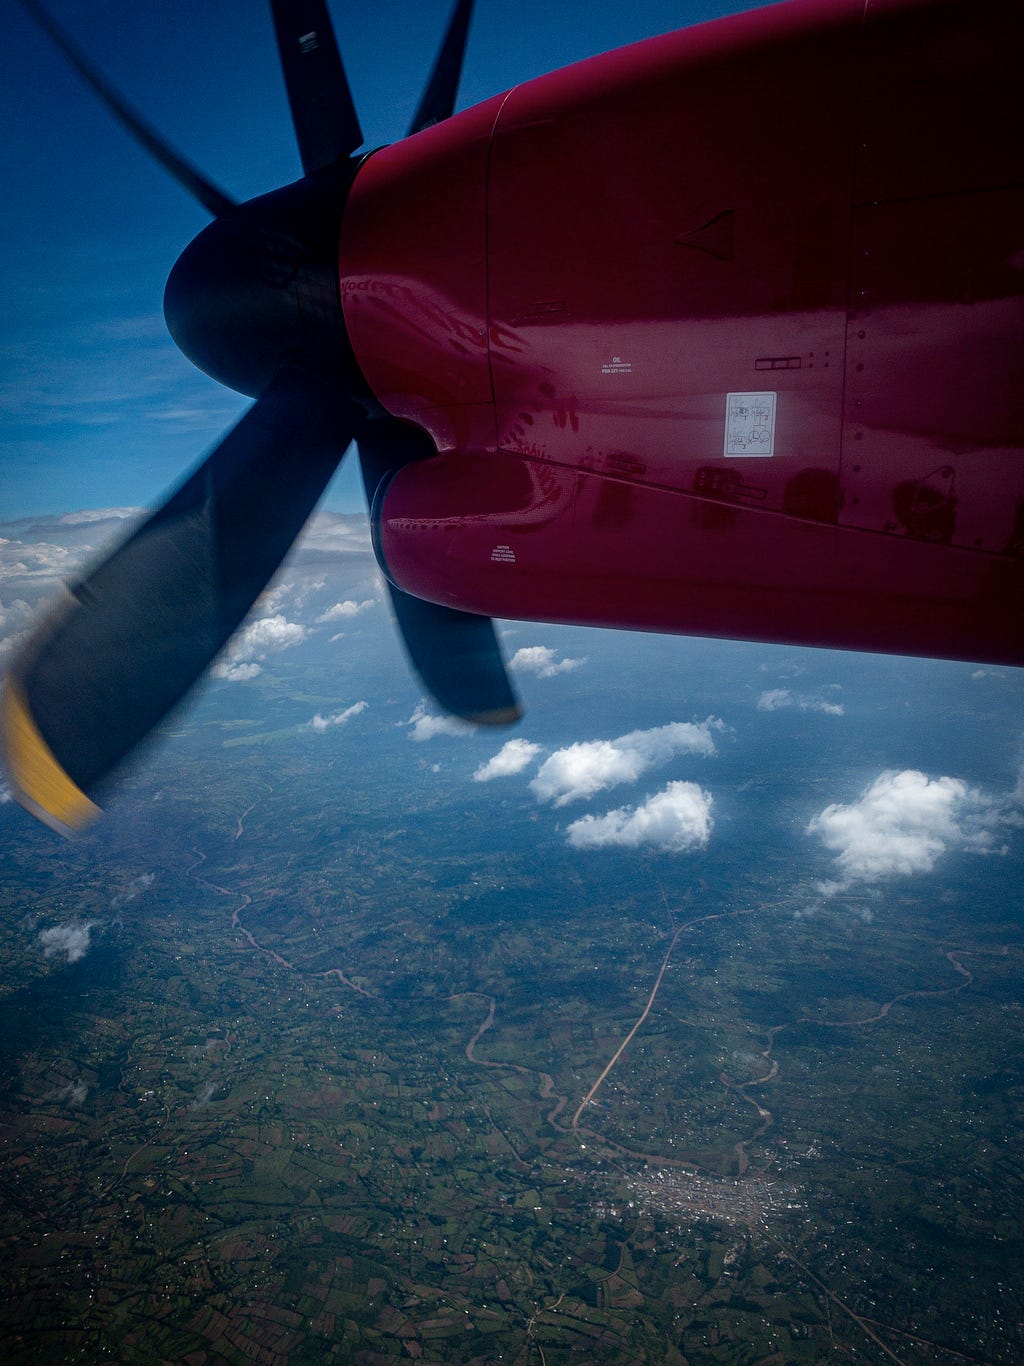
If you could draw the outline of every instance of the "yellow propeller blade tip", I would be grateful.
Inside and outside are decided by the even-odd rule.
[[[82,830],[101,814],[101,810],[72,780],[60,765],[37,728],[23,692],[18,683],[9,676],[0,695],[0,746],[12,785],[12,794],[30,813],[61,834],[70,835]]]

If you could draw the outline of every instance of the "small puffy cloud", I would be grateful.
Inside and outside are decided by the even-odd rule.
[[[109,903],[111,910],[120,910],[136,899],[151,887],[155,880],[155,875],[147,873],[138,876],[113,895]]]
[[[806,673],[806,667],[797,660],[793,659],[781,662],[761,663],[758,667],[758,671],[762,673],[770,673],[782,678],[796,678]]]
[[[567,841],[573,848],[592,849],[612,846],[634,848],[649,846],[673,853],[689,852],[706,846],[713,826],[711,812],[713,801],[710,793],[691,782],[675,781],[640,805],[615,809],[602,816],[587,815],[571,824],[567,831]]]
[[[331,716],[315,715],[308,724],[317,733],[322,733],[333,727],[345,725],[349,720],[367,709],[368,703],[362,700]]]
[[[757,710],[764,712],[771,712],[788,708],[794,708],[799,710],[820,712],[828,715],[841,716],[845,714],[845,707],[821,694],[838,690],[838,685],[831,685],[816,693],[800,693],[787,688],[779,688],[762,691],[757,702]]]
[[[264,591],[257,600],[256,607],[261,616],[270,616],[284,611],[289,605],[297,611],[304,609],[310,599],[325,588],[326,580],[325,576],[302,572],[295,565],[289,565],[289,576],[287,581],[278,581]]]
[[[213,676],[231,682],[237,682],[246,681],[255,677],[262,673],[262,666],[253,662],[248,663],[234,664],[225,661],[215,665],[211,671]]]
[[[271,653],[275,653],[300,643],[307,634],[306,628],[299,623],[289,622],[281,613],[252,621],[244,626],[236,638],[236,657],[262,659]]]
[[[89,1088],[86,1082],[80,1081],[76,1082],[69,1082],[64,1086],[51,1093],[46,1099],[59,1104],[66,1104],[72,1107],[81,1106],[87,1097]]]
[[[438,736],[464,737],[475,732],[476,728],[467,722],[455,717],[445,715],[441,716],[430,714],[426,711],[425,705],[422,700],[417,705],[408,721],[398,723],[398,726],[410,726],[410,739],[416,742],[424,742]]]
[[[210,1103],[217,1089],[217,1083],[213,1081],[207,1081],[200,1089],[190,1105],[191,1111],[200,1111],[207,1107]]]
[[[510,660],[510,668],[522,672],[532,673],[541,678],[548,678],[573,671],[587,663],[586,658],[569,658],[557,659],[557,651],[550,647],[540,645],[519,648]]]
[[[282,611],[292,591],[292,585],[287,583],[277,583],[266,589],[256,600],[255,608],[264,616],[274,615]]]
[[[322,576],[314,577],[308,576],[292,587],[292,600],[298,610],[305,608],[310,598],[315,596],[326,587],[326,578]]]
[[[343,601],[336,603],[316,618],[317,624],[325,624],[350,619],[374,606],[374,601],[370,599],[359,602],[348,599]]]
[[[930,873],[946,850],[963,850],[979,853],[1006,852],[997,842],[1000,831],[1021,822],[1012,797],[1005,801],[994,799],[956,778],[945,776],[932,779],[917,770],[883,771],[854,803],[829,805],[809,822],[806,833],[818,836],[836,855],[838,877],[820,886],[826,895],[847,890],[856,883],[873,883],[888,877]]]
[[[634,731],[616,739],[578,742],[557,751],[546,759],[530,786],[538,800],[551,802],[557,807],[592,796],[598,792],[622,783],[635,781],[652,767],[685,753],[708,755],[716,753],[712,731],[723,729],[723,723],[714,717],[700,723],[674,723],[644,731]]]
[[[487,782],[498,778],[516,775],[528,767],[541,751],[541,746],[520,737],[506,742],[498,753],[477,768],[473,775],[473,780],[477,782]]]
[[[40,932],[39,939],[45,957],[49,958],[61,954],[65,955],[67,963],[77,962],[86,955],[90,947],[90,931],[99,922],[87,921],[55,926]]]
[[[308,634],[307,628],[298,623],[288,621],[282,613],[251,620],[233,638],[221,659],[212,669],[213,676],[230,681],[242,681],[256,676],[262,671],[256,661],[265,659],[269,655],[300,644]]]

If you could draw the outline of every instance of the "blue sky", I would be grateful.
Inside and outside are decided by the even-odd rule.
[[[124,134],[15,0],[4,0],[0,49],[0,157],[6,194],[0,263],[3,328],[0,337],[0,437],[4,452],[0,520],[100,506],[148,505],[198,459],[247,403],[196,372],[168,340],[160,309],[165,278],[178,253],[206,223],[206,215]],[[169,140],[230,194],[244,199],[296,178],[299,169],[267,7],[253,0],[51,0],[52,12],[104,72]],[[460,100],[461,108],[573,60],[748,6],[723,0],[590,1],[584,5],[477,0]],[[332,12],[367,142],[373,146],[401,136],[421,91],[449,11],[448,0],[394,0],[369,6],[334,2]],[[361,505],[353,467],[345,469],[328,494],[327,507],[354,508]]]

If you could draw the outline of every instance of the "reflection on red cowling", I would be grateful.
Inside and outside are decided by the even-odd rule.
[[[796,0],[630,47],[530,83],[369,159],[354,185],[341,242],[341,288],[352,344],[367,380],[386,409],[426,429],[441,454],[397,473],[380,508],[379,544],[393,580],[411,593],[483,614],[1024,663],[1024,307],[1024,205],[1014,61],[1024,35],[1019,4]]]

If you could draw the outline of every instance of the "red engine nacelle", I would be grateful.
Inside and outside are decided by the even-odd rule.
[[[798,0],[635,45],[529,83],[368,159],[353,185],[341,236],[341,286],[346,323],[361,370],[385,409],[429,432],[439,455],[398,471],[379,506],[378,545],[392,581],[414,595],[479,614],[1024,663],[1024,369],[1022,132],[1014,66],[1023,36],[1020,5],[1002,0],[918,3],[896,0]]]

